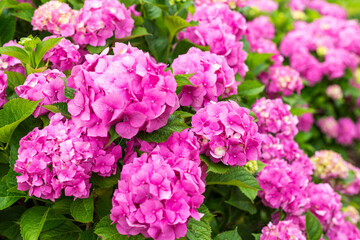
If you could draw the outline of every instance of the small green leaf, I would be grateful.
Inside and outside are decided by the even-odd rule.
[[[26,76],[23,75],[23,74],[16,72],[9,71],[5,71],[6,75],[7,73],[8,78],[7,83],[8,81],[8,86],[13,92],[15,88],[16,87],[20,85],[24,84],[25,80],[26,80]]]
[[[91,182],[95,185],[100,187],[101,188],[108,188],[113,186],[117,184],[120,178],[120,170],[118,170],[116,174],[109,177],[104,177],[97,175],[99,174],[93,173],[90,179]]]
[[[209,211],[205,205],[203,204],[198,210],[199,212],[204,214],[200,221],[198,221],[192,218],[189,221],[187,226],[188,230],[186,236],[189,240],[207,240],[211,239],[211,228],[209,224],[213,216]]]
[[[21,233],[22,236],[24,240],[37,240],[42,230],[48,214],[49,210],[49,208],[41,206],[37,206],[29,209],[22,215],[20,223]]]
[[[176,93],[179,94],[181,91],[183,87],[184,86],[186,85],[191,86],[195,86],[190,82],[189,78],[195,74],[179,74],[174,76],[176,81],[177,85]]]
[[[25,192],[16,192],[16,193],[8,191],[7,192],[8,188],[6,181],[6,178],[3,178],[0,182],[0,211],[9,207],[21,198],[23,198],[27,196]]]
[[[292,115],[301,116],[306,113],[315,113],[315,109],[309,108],[291,108],[290,112]]]
[[[242,239],[238,233],[238,231],[236,227],[233,231],[227,231],[220,234],[216,236],[214,240],[242,240]]]
[[[164,22],[168,29],[169,29],[170,35],[170,39],[171,39],[180,31],[187,27],[194,26],[189,22],[188,22],[184,19],[178,16],[165,16],[164,18]]]
[[[193,43],[186,39],[182,39],[181,41],[177,43],[174,51],[172,57],[174,59],[178,57],[180,55],[187,53],[190,48],[194,47],[198,48],[203,51],[209,51],[209,46],[201,46]]]
[[[231,166],[225,165],[222,163],[221,162],[217,163],[213,162],[210,158],[204,155],[200,155],[200,159],[204,162],[205,162],[208,167],[207,172],[211,172],[219,174],[224,174],[230,171],[232,168]]]
[[[317,218],[318,217],[314,216],[310,211],[306,214],[306,231],[307,239],[310,240],[319,240],[323,233],[322,234],[322,230],[320,222]]]
[[[19,59],[22,63],[26,64],[30,64],[30,58],[27,52],[23,49],[19,47],[13,46],[7,46],[5,47],[1,47],[0,50],[0,54],[2,54],[13,57]]]
[[[76,199],[70,206],[70,210],[71,214],[77,222],[78,221],[84,223],[92,222],[93,220],[94,206],[93,196],[92,195],[88,198],[84,199]]]
[[[238,95],[241,96],[250,96],[259,94],[259,93],[263,92],[263,91],[265,87],[263,84],[258,81],[254,80],[249,80],[242,82],[238,87]]]
[[[77,225],[70,221],[65,221],[64,223],[59,225],[56,227],[51,229],[51,230],[41,233],[40,238],[40,240],[65,240],[63,239],[70,240],[78,240],[79,238],[79,234],[81,230]]]
[[[47,52],[59,43],[62,38],[50,38],[38,44],[35,50],[35,62],[36,66],[35,67],[37,68],[42,60],[43,57],[46,53]]]
[[[111,143],[113,143],[116,139],[120,138],[120,137],[116,131],[114,126],[112,126],[109,131],[110,138],[108,144],[105,146],[107,147],[111,145]]]
[[[146,28],[142,27],[138,27],[134,28],[130,36],[125,37],[121,38],[115,39],[115,42],[124,42],[135,38],[142,37],[148,35],[150,35],[151,34],[147,32]]]
[[[0,110],[0,142],[6,143],[6,147],[0,147],[1,150],[7,148],[8,144],[13,133],[20,123],[30,116],[34,112],[40,101],[40,100],[35,102],[19,98],[17,98],[12,100],[5,104],[2,110]]]
[[[60,113],[65,117],[70,119],[71,117],[70,113],[68,112],[68,108],[67,103],[63,102],[58,102],[60,103],[54,103],[50,105],[44,105],[40,106],[48,110],[53,113]]]

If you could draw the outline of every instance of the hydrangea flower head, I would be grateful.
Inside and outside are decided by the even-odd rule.
[[[327,87],[326,92],[327,96],[335,100],[337,100],[342,99],[343,95],[342,90],[340,86],[336,84],[332,84]]]
[[[262,233],[260,237],[260,240],[274,240],[281,239],[306,240],[306,238],[302,231],[300,230],[298,225],[294,224],[291,220],[287,220],[283,221],[280,221],[275,225],[271,222],[265,227],[262,229]]]
[[[61,191],[64,190],[66,196],[73,196],[76,198],[89,198],[90,185],[89,180],[92,172],[96,172],[101,176],[109,176],[116,173],[117,167],[116,163],[122,154],[121,147],[113,145],[105,147],[109,140],[108,138],[91,138],[85,135],[83,130],[76,128],[71,120],[66,120],[59,114],[55,114],[50,120],[50,124],[41,130],[36,128],[27,135],[21,139],[18,154],[18,159],[15,164],[14,170],[21,175],[17,177],[18,189],[24,191],[29,190],[29,196],[33,195],[39,198],[48,199],[53,201],[61,196]]]
[[[324,117],[318,120],[317,124],[320,128],[322,132],[328,136],[330,138],[336,138],[338,134],[339,128],[338,122],[331,116],[327,117]]]
[[[246,4],[248,6],[256,9],[262,12],[270,12],[270,13],[278,9],[278,4],[276,1],[272,0],[248,0]]]
[[[262,39],[273,39],[275,36],[275,26],[271,23],[269,18],[265,16],[260,16],[247,23],[247,27],[246,36],[248,41],[252,44],[254,44],[257,40]]]
[[[193,116],[192,121],[193,130],[199,137],[202,144],[201,151],[207,155],[213,162],[221,162],[227,165],[236,165],[243,166],[250,160],[254,160],[258,159],[262,137],[258,132],[258,128],[252,116],[249,115],[249,110],[241,107],[236,103],[232,101],[227,102],[211,103],[201,109]]]
[[[76,18],[76,32],[73,38],[76,43],[81,45],[85,44],[89,44],[92,46],[105,46],[106,40],[114,35],[117,38],[122,38],[131,35],[132,30],[134,27],[134,21],[131,16],[131,11],[126,8],[125,5],[116,0],[85,0],[83,8],[80,11]]]
[[[47,2],[39,7],[39,8],[35,10],[31,23],[33,26],[33,30],[48,31],[55,35],[59,35],[67,37],[73,35],[75,30],[75,18],[76,12],[72,10],[68,4],[56,0]]]
[[[15,91],[19,97],[27,99],[32,101],[36,101],[42,99],[40,105],[48,105],[59,102],[66,102],[67,100],[64,95],[64,91],[65,85],[64,78],[66,78],[65,74],[56,69],[51,70],[49,69],[41,73],[35,73],[28,75],[23,85],[15,87]],[[33,115],[36,117],[48,113],[49,111],[42,107],[38,106]]]
[[[6,97],[6,89],[8,84],[7,83],[7,75],[2,71],[0,71],[0,108],[7,102]]]
[[[348,162],[347,163],[347,167],[349,170],[348,174],[352,174],[354,177],[353,181],[349,183],[342,181],[338,181],[336,184],[335,189],[339,191],[341,193],[347,195],[355,195],[359,193],[360,189],[360,169]]]
[[[199,157],[199,146],[193,133],[189,130],[185,130],[180,133],[174,133],[166,142],[158,144],[148,153],[143,153],[140,157],[134,158],[125,164],[121,173],[121,178],[116,189],[112,200],[113,204],[110,217],[115,224],[120,234],[127,235],[136,235],[140,233],[146,237],[150,237],[156,240],[173,240],[185,236],[187,231],[187,224],[190,217],[200,220],[201,216],[196,209],[200,207],[204,199],[202,194],[205,190],[205,186],[200,165],[201,161]]]
[[[166,65],[161,63],[158,64],[149,54],[128,45],[117,43],[114,49],[115,55],[105,55],[106,51],[101,55],[87,55],[84,63],[73,68],[72,73],[68,80],[69,87],[76,89],[75,98],[69,102],[69,111],[77,127],[85,127],[89,136],[100,136],[104,137],[108,135],[108,131],[112,125],[115,125],[116,132],[123,138],[129,139],[133,137],[140,131],[152,132],[166,125],[169,115],[173,113],[179,106],[179,101],[176,92],[176,82],[170,70],[165,72]]]
[[[314,175],[324,180],[328,180],[334,178],[341,178],[343,179],[347,177],[348,173],[349,170],[347,166],[347,162],[341,157],[341,155],[335,152],[328,150],[320,150],[322,151],[317,151],[314,156],[310,158],[311,162],[315,165],[314,169],[315,169]]]
[[[75,65],[79,64],[81,59],[81,55],[79,51],[79,46],[74,44],[70,41],[64,38],[62,39],[61,39],[59,43],[47,52],[46,53],[43,58],[44,61],[48,61],[52,63],[52,68],[59,69],[57,70],[64,71],[71,70]],[[44,41],[50,38],[51,37],[45,37]]]
[[[209,5],[218,3],[222,3],[227,4],[233,9],[237,7],[240,8],[246,5],[247,0],[195,0],[195,4],[198,5]]]
[[[343,145],[351,145],[356,137],[356,126],[354,122],[349,118],[340,118],[338,121],[338,127],[339,125],[338,132],[336,139],[337,142]]]
[[[343,212],[346,219],[353,224],[357,225],[356,224],[360,221],[360,216],[358,210],[354,207],[350,205],[346,207],[343,207],[342,212]]]
[[[326,235],[329,239],[334,240],[345,240],[360,239],[360,233],[356,225],[346,220],[346,217],[344,213],[339,212],[336,215],[333,219],[331,224],[326,233]]]
[[[310,130],[314,123],[314,118],[312,113],[305,113],[298,117],[299,122],[297,126],[299,130],[299,131],[308,132]]]
[[[187,21],[197,21],[199,22],[198,26],[186,28],[186,31],[178,34],[179,39],[187,38],[190,41],[196,44],[204,46],[209,46],[211,52],[225,57],[229,65],[234,71],[234,73],[238,73],[243,77],[248,70],[248,68],[245,63],[248,54],[243,49],[243,43],[239,41],[245,33],[246,29],[246,19],[239,13],[230,9],[228,5],[219,3],[212,5],[205,5],[197,6],[195,14],[188,17]]]
[[[195,73],[189,79],[194,86],[189,85],[185,85],[179,95],[180,105],[185,106],[190,106],[197,110],[205,106],[211,101],[217,101],[220,96],[224,97],[238,93],[237,92],[237,83],[235,79],[233,71],[229,66],[224,58],[215,54],[208,52],[204,52],[197,48],[191,48],[186,54],[182,55],[175,59],[172,65],[174,75],[181,74],[188,74]]]
[[[290,112],[290,106],[286,104],[285,105],[281,99],[266,99],[263,97],[255,102],[253,106],[252,105],[252,110],[255,114],[257,116],[258,120],[259,131],[263,133],[269,133],[278,134],[287,137],[291,138],[295,136],[298,132],[297,125],[298,121],[297,117],[292,115]]]

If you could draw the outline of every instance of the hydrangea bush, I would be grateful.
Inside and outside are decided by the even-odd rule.
[[[323,0],[168,0],[141,1],[137,0],[33,0],[1,0],[0,8],[0,239],[18,240],[89,239],[115,240],[119,239],[190,240],[296,240],[359,240],[360,179],[360,26],[353,13],[334,3]]]

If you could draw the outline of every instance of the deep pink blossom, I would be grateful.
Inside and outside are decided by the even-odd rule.
[[[2,71],[0,71],[0,108],[7,102],[6,97],[6,89],[8,85],[7,80],[7,75]]]
[[[305,113],[298,117],[299,122],[297,126],[299,130],[299,131],[308,132],[312,127],[314,123],[314,118],[312,113]]]
[[[262,233],[260,237],[260,240],[276,240],[281,239],[306,240],[306,236],[304,234],[299,228],[299,226],[295,224],[290,220],[284,220],[286,221],[282,221],[278,222],[275,226],[271,221],[268,225],[262,229]]]
[[[278,4],[276,1],[272,0],[248,0],[246,4],[246,5],[256,9],[263,12],[272,12],[278,9]]]
[[[336,138],[338,135],[339,130],[339,126],[336,120],[331,116],[327,117],[324,117],[318,120],[317,124],[320,128],[321,132],[325,134],[327,137],[332,138]]]
[[[355,139],[356,137],[356,127],[354,122],[349,118],[340,118],[338,121],[338,133],[336,139],[337,142],[343,145],[351,145]]]

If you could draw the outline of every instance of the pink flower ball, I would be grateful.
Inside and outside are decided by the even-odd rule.
[[[60,40],[60,41],[56,46],[51,49],[44,55],[43,59],[46,63],[47,60],[52,63],[52,67],[53,69],[57,69],[61,71],[65,71],[70,70],[76,65],[78,64],[81,59],[81,55],[79,51],[79,46],[74,44],[70,41],[64,38]],[[52,37],[45,37],[44,41],[50,38]]]
[[[339,100],[343,98],[343,94],[342,90],[340,86],[336,84],[332,84],[327,87],[326,92],[327,96],[335,100]]]
[[[288,96],[292,94],[296,91],[297,94],[300,94],[301,89],[304,87],[303,82],[301,78],[299,73],[295,70],[288,66],[273,66],[269,68],[269,78],[264,80],[263,82],[266,86],[266,91],[269,96],[275,96],[279,93],[283,93],[284,96]]]
[[[2,71],[0,71],[0,108],[7,102],[6,97],[6,89],[8,85],[7,80],[7,75]]]
[[[68,4],[62,2],[56,1],[49,1],[39,7],[34,13],[31,23],[33,26],[33,30],[48,31],[55,35],[59,35],[67,37],[73,35],[75,31],[75,23],[76,23],[75,19],[76,11],[72,10]]]
[[[209,46],[211,52],[225,57],[229,65],[234,71],[234,73],[238,73],[244,77],[249,68],[244,64],[248,54],[243,49],[243,43],[238,41],[245,35],[246,27],[246,19],[239,13],[230,9],[228,5],[219,3],[209,6],[207,5],[197,6],[195,14],[188,17],[187,21],[197,21],[199,22],[198,26],[186,28],[185,32],[180,32],[178,35],[179,39],[187,38],[190,41],[196,44],[204,46]]]
[[[192,121],[193,131],[198,135],[199,139],[203,144],[202,145],[201,151],[207,155],[210,159],[216,163],[220,161],[226,165],[235,166],[233,165],[243,166],[250,160],[257,160],[259,155],[260,145],[262,140],[261,136],[258,132],[258,128],[253,117],[249,115],[249,109],[240,107],[237,103],[231,101],[225,102],[211,103],[201,109],[193,116]]]
[[[107,39],[115,35],[115,38],[122,38],[130,35],[134,27],[134,21],[131,16],[131,11],[126,8],[125,5],[116,0],[85,0],[83,8],[79,12],[76,18],[76,32],[73,38],[76,43],[81,45],[85,44],[89,44],[92,46],[105,46]]]
[[[65,84],[64,79],[66,78],[65,74],[64,74],[56,69],[50,70],[49,69],[41,73],[35,73],[28,75],[23,85],[15,87],[15,91],[19,97],[27,99],[33,101],[37,101],[41,99],[40,105],[48,105],[59,102],[65,102],[69,101],[64,97]],[[48,113],[49,111],[39,105],[33,114],[35,118],[36,117]]]
[[[0,57],[0,71],[8,71],[17,72],[22,74],[25,75],[25,70],[20,60],[16,58],[1,54]],[[3,45],[3,47],[10,46],[14,46],[22,48],[24,48],[24,47],[11,40],[7,43]]]
[[[336,138],[336,141],[341,144],[344,145],[351,145],[355,139],[356,137],[356,126],[354,122],[349,118],[340,118],[338,121],[338,126],[339,126],[338,130],[338,134]]]
[[[202,194],[205,190],[205,183],[202,176],[201,161],[199,157],[199,146],[193,133],[189,130],[185,130],[180,133],[175,133],[165,142],[158,145],[148,153],[144,153],[139,157],[133,159],[125,164],[121,173],[121,178],[116,189],[112,200],[113,204],[110,217],[113,222],[116,223],[117,230],[123,235],[132,235],[143,234],[146,238],[150,237],[156,240],[173,240],[186,236],[188,220],[192,217],[199,221],[202,216],[196,209],[200,207],[204,199]]]
[[[173,113],[179,106],[179,101],[176,92],[176,82],[170,70],[165,72],[166,65],[161,63],[158,64],[149,54],[131,46],[120,43],[116,43],[114,50],[115,55],[105,55],[106,51],[100,55],[86,55],[86,59],[85,63],[74,67],[71,75],[68,79],[68,83],[69,87],[76,89],[75,98],[69,102],[69,111],[76,126],[79,127],[85,127],[89,136],[93,136],[106,137],[111,126],[115,125],[116,132],[123,138],[129,139],[133,137],[140,131],[152,132],[166,125],[169,115]]]
[[[348,221],[346,221],[344,214],[340,213],[339,212],[335,218],[334,216],[333,222],[326,233],[326,236],[331,240],[347,240],[360,239],[360,234],[359,230],[356,225]]]
[[[308,8],[311,9],[318,11],[321,15],[326,16],[330,16],[341,19],[346,19],[347,17],[347,15],[346,10],[337,4],[333,4],[326,2],[328,1],[320,0],[313,0],[308,2]]]
[[[224,58],[208,52],[204,52],[196,48],[191,48],[186,54],[182,55],[175,59],[172,65],[174,75],[181,74],[195,74],[188,79],[195,86],[185,85],[179,95],[180,105],[185,106],[190,106],[197,110],[203,107],[212,101],[217,101],[220,96],[226,97],[237,93],[237,82],[235,81],[234,72],[229,66]]]
[[[309,183],[309,177],[295,165],[289,165],[285,160],[278,159],[270,162],[258,175],[257,179],[262,190],[258,194],[262,199],[264,205],[277,209],[281,207],[286,213],[299,214],[303,213],[308,207],[309,201],[306,190]]]
[[[286,138],[293,138],[298,132],[296,125],[298,124],[298,120],[297,116],[293,116],[290,112],[291,107],[288,105],[283,103],[282,99],[267,99],[263,98],[257,100],[252,107],[252,110],[255,114],[258,119],[257,123],[259,127],[259,131],[262,133],[270,133],[277,134]]]
[[[116,173],[117,167],[116,163],[122,154],[121,147],[112,144],[108,147],[105,147],[109,140],[108,138],[91,138],[85,135],[83,129],[77,129],[71,120],[66,120],[59,114],[55,114],[50,120],[50,124],[41,130],[36,128],[27,135],[21,139],[18,154],[18,159],[15,164],[14,170],[21,175],[17,177],[18,189],[22,191],[29,191],[29,195],[44,199],[49,199],[53,201],[61,196],[61,191],[64,190],[66,196],[73,196],[76,198],[88,198],[91,184],[89,182],[92,172],[96,172],[101,176],[109,176]]]
[[[327,117],[324,117],[318,120],[317,124],[320,128],[321,132],[325,134],[327,137],[331,138],[335,138],[338,136],[339,128],[338,122],[331,116]]]
[[[315,172],[314,170],[314,175],[319,178],[323,180],[327,181],[338,178],[345,179],[348,175],[348,171],[349,171],[347,162],[341,157],[341,155],[333,151],[327,150],[323,150],[319,151],[316,151],[314,157],[313,155],[310,159],[314,166]]]
[[[360,169],[348,162],[346,162],[348,170],[350,171],[348,173],[349,175],[351,170],[355,176],[353,181],[349,183],[345,183],[341,181],[337,182],[335,189],[339,191],[341,193],[347,195],[355,195],[359,193],[360,189]]]
[[[314,118],[312,113],[304,113],[304,114],[298,117],[299,122],[297,126],[299,130],[299,131],[308,132],[312,127],[314,123]]]
[[[289,220],[285,220],[287,221],[281,221],[275,225],[271,222],[265,227],[262,229],[262,233],[260,237],[260,240],[272,240],[283,239],[302,240],[306,240],[306,238],[304,234],[299,228],[299,226],[295,224],[291,221]]]
[[[220,3],[226,4],[230,6],[231,8],[235,8],[236,7],[241,8],[245,6],[247,1],[248,0],[195,0],[195,4],[198,5],[210,5]]]
[[[255,8],[262,12],[268,12],[270,13],[277,10],[278,8],[278,4],[276,1],[272,0],[248,0],[246,5],[250,7]]]
[[[260,39],[264,38],[265,39],[273,39],[275,36],[275,26],[271,23],[269,18],[265,16],[260,16],[247,23],[247,27],[246,36],[248,41],[253,43]]]

